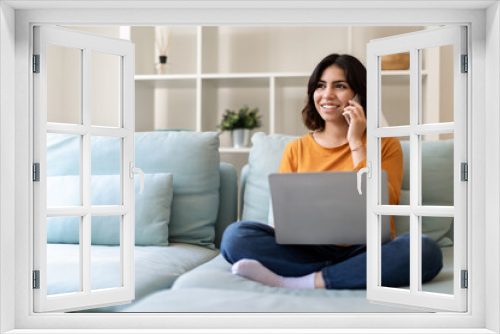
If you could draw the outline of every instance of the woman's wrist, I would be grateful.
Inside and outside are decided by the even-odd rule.
[[[358,142],[356,143],[350,143],[350,149],[352,152],[357,151],[363,148],[364,148],[364,146],[363,142]]]

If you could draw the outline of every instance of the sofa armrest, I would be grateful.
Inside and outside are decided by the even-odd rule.
[[[234,166],[228,163],[220,162],[220,198],[219,211],[215,226],[215,244],[216,248],[219,248],[221,243],[222,235],[227,226],[237,220],[238,190],[238,179],[237,172]]]

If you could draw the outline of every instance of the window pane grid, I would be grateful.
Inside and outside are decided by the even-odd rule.
[[[134,124],[133,111],[133,47],[131,43],[89,34],[79,34],[65,29],[49,27],[34,27],[34,53],[40,54],[40,74],[34,76],[35,95],[34,146],[34,161],[40,164],[40,183],[35,186],[35,217],[34,232],[35,236],[34,269],[39,269],[41,282],[39,290],[34,290],[34,312],[57,311],[69,311],[88,307],[128,301],[134,298],[133,254],[133,214],[134,210],[133,195],[134,183],[126,174],[129,161],[133,161]],[[71,254],[62,253],[62,255],[75,255],[80,269],[76,275],[74,293],[59,293],[53,297],[47,295],[47,239],[47,217],[52,221],[63,221],[70,216],[79,221],[79,230],[75,227],[71,244],[77,245]],[[121,247],[117,252],[116,263],[120,262],[120,278],[115,285],[120,287],[92,292],[91,262],[91,216],[119,216],[121,233],[119,243]],[[126,196],[121,193],[121,203],[108,204],[121,204],[126,197],[126,205],[91,207],[91,136],[115,137],[120,139],[119,168],[121,188],[120,192],[127,190]],[[118,53],[119,64],[118,69],[120,76],[118,80],[119,94],[112,95],[119,107],[114,109],[119,128],[110,128],[99,126],[91,126],[91,89],[90,50],[111,54]],[[74,57],[79,63],[72,60],[69,73],[80,73],[76,77],[80,84],[57,85],[57,91],[48,94],[62,101],[69,98],[72,103],[71,108],[47,102],[47,55],[46,44],[54,44],[77,49],[78,56]],[[69,146],[74,155],[68,165],[68,159],[61,159],[55,166],[54,174],[47,174],[47,134],[58,134],[79,137],[64,146],[59,142],[53,142],[52,151],[59,156]],[[47,205],[47,176],[59,177],[51,185],[52,189],[68,187],[67,177],[74,180],[75,195],[68,201]],[[59,91],[70,87],[72,94],[61,94]],[[55,58],[50,60],[59,67],[65,66]],[[59,243],[59,235],[49,236]],[[59,193],[59,198],[64,198],[67,194]],[[71,115],[67,115],[68,108],[72,111]],[[100,173],[107,173],[104,169]],[[107,125],[101,123],[94,125]]]
[[[422,201],[423,187],[422,163],[423,159],[422,150],[424,135],[429,138],[440,137],[444,135],[453,135],[455,131],[455,122],[427,124],[422,124],[422,97],[421,66],[415,66],[416,61],[421,65],[421,50],[412,49],[411,54],[412,62],[410,78],[410,124],[406,126],[380,127],[380,125],[372,130],[371,134],[376,138],[378,146],[376,150],[380,152],[381,138],[394,137],[409,137],[409,146],[410,188],[409,205],[377,205],[372,207],[372,213],[379,215],[404,216],[409,217],[409,231],[411,239],[410,246],[410,276],[409,293],[413,296],[429,295],[429,293],[422,290],[422,265],[423,257],[422,252],[423,218],[442,217],[455,218],[455,206],[423,205]],[[381,263],[379,263],[378,281],[381,288]],[[381,154],[377,154],[378,166],[381,166]],[[378,203],[380,203],[381,191],[379,186]],[[380,168],[378,177],[380,181],[382,167]]]
[[[126,214],[130,211],[129,207],[122,205],[118,206],[104,206],[82,207],[72,207],[56,208],[52,207],[47,210],[46,217],[54,217],[77,216],[83,216],[87,214],[100,215],[122,215]]]
[[[116,285],[115,287],[107,287],[103,290],[111,290],[122,289],[125,283],[124,276],[124,269],[122,264],[124,260],[124,253],[122,245],[124,244],[123,227],[123,216],[129,213],[131,210],[130,206],[122,205],[113,205],[91,206],[91,140],[93,135],[106,136],[120,139],[119,172],[123,178],[123,158],[122,147],[124,138],[130,135],[130,131],[123,129],[118,129],[80,125],[71,125],[52,123],[47,123],[45,132],[50,133],[74,135],[80,135],[79,144],[80,148],[79,152],[80,166],[80,206],[62,207],[54,207],[46,208],[46,217],[58,217],[62,218],[70,216],[75,216],[80,217],[79,240],[80,249],[79,254],[80,271],[79,272],[79,292],[70,293],[69,297],[74,298],[75,295],[82,295],[83,298],[97,289],[92,289],[93,278],[91,269],[92,263],[92,245],[91,222],[92,216],[120,216],[119,244],[118,257],[116,260],[119,261],[119,270]],[[122,202],[123,200],[122,187],[120,185],[120,196]],[[98,289],[99,293],[104,289]],[[94,283],[96,279],[94,276]]]
[[[466,213],[466,182],[460,182],[460,163],[467,162],[466,147],[466,130],[465,115],[467,103],[466,85],[467,77],[460,74],[460,54],[467,54],[465,39],[466,29],[449,27],[410,36],[395,37],[391,40],[372,41],[368,46],[368,83],[373,89],[369,89],[368,108],[378,111],[376,116],[368,119],[368,162],[372,163],[374,174],[368,182],[372,187],[366,190],[373,196],[368,202],[369,214],[390,215],[407,221],[410,237],[410,265],[411,291],[380,286],[380,242],[377,238],[377,225],[369,224],[370,237],[368,245],[369,259],[367,285],[367,295],[370,300],[441,310],[466,311],[467,289],[460,289],[460,269],[466,269],[466,239],[464,222]],[[405,51],[410,48],[410,120],[407,126],[380,127],[381,112],[386,111],[381,104],[381,80],[380,55]],[[409,142],[403,146],[405,153],[405,194],[403,206],[383,206],[379,204],[380,191],[372,191],[380,187],[380,137],[409,137]],[[431,286],[426,286],[433,268],[432,259],[437,259],[433,253],[426,237],[437,238],[443,229],[437,228],[444,220],[454,220],[453,244],[460,246],[451,250],[453,265],[445,275],[453,274],[453,287],[447,286],[448,295],[434,292]],[[435,53],[444,49],[453,61],[444,64],[453,71],[453,85],[446,85],[445,94],[452,94],[453,104],[448,95],[436,102],[435,95],[429,100],[429,92],[435,93],[436,64]],[[426,49],[431,46],[441,46],[454,44],[452,52],[448,47],[430,50],[435,56],[431,59]],[[443,153],[450,151],[450,145],[454,155],[450,161],[450,156]],[[397,122],[393,123],[388,119],[390,125],[406,125]],[[451,194],[454,199],[451,203],[449,196],[445,198],[445,194]],[[446,116],[441,117],[444,109]],[[442,71],[436,75],[443,75]],[[452,181],[453,189],[449,185]]]
[[[413,214],[420,216],[426,216],[449,217],[454,217],[454,206],[429,206],[419,205],[413,207],[409,205],[377,205],[372,208],[373,213],[377,214],[392,215],[409,216]]]
[[[102,136],[120,138],[120,169],[119,173],[123,176],[123,155],[122,151],[123,139],[130,135],[130,131],[122,128],[110,128],[95,126],[72,124],[51,123],[47,122],[45,132],[66,135],[79,135],[80,181],[80,206],[62,207],[54,207],[46,208],[46,218],[55,217],[63,218],[73,216],[80,217],[79,238],[79,268],[79,292],[75,291],[67,295],[72,298],[81,294],[81,298],[94,293],[96,289],[92,289],[92,284],[93,280],[91,267],[92,265],[92,244],[91,223],[92,216],[120,216],[119,247],[119,257],[115,260],[119,261],[119,269],[116,287],[108,287],[104,289],[98,289],[97,293],[107,290],[119,290],[124,288],[124,269],[122,264],[124,260],[124,252],[122,246],[124,242],[123,229],[124,215],[128,214],[131,210],[130,206],[122,205],[91,206],[91,140],[92,136]],[[89,121],[84,108],[82,117],[84,121]],[[55,297],[60,298],[66,294],[47,297],[55,300]],[[122,187],[120,187],[120,196],[122,202],[123,200]]]
[[[122,128],[111,128],[90,126],[76,125],[70,125],[51,123],[47,123],[46,130],[47,128],[47,133],[67,134],[78,135],[82,135],[90,134],[94,136],[119,137],[124,138],[132,134],[133,131]]]
[[[409,126],[386,127],[382,128],[377,128],[372,131],[372,135],[378,138],[395,137],[399,137],[408,136],[411,134],[419,135],[444,134],[450,134],[454,133],[455,124],[452,122],[448,123],[430,124],[421,125]]]

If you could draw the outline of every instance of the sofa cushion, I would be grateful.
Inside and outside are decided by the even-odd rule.
[[[144,132],[135,134],[135,166],[142,169],[146,174],[170,173],[174,175],[173,187],[174,193],[169,229],[169,241],[186,243],[205,246],[213,249],[215,236],[214,225],[217,218],[219,203],[220,174],[219,165],[219,134],[215,132],[193,132],[189,131],[171,132]],[[79,136],[50,134],[47,138],[47,176],[79,175]],[[120,161],[120,143],[115,138],[103,137],[92,137],[92,175],[104,175],[119,174],[120,167],[115,161]]]
[[[244,205],[242,215],[242,220],[251,221],[255,221],[267,224],[268,220],[269,200],[269,191],[268,174],[279,172],[279,167],[286,144],[298,137],[283,135],[267,135],[261,131],[253,135],[252,140],[252,147],[249,157],[249,167],[245,185],[244,200]]]
[[[237,204],[238,200],[238,174],[236,168],[232,165],[228,163],[220,162],[220,202],[218,215],[215,227],[215,246],[219,249],[222,237],[226,227],[237,220],[238,208]]]
[[[206,262],[218,255],[218,251],[199,246],[183,244],[171,244],[167,246],[135,246],[135,299],[132,305],[146,296],[158,290],[170,288],[175,280],[181,275]],[[49,294],[57,294],[77,291],[79,287],[79,271],[71,268],[78,268],[78,262],[73,261],[79,257],[79,245],[59,244],[49,244],[47,248],[47,290]],[[104,246],[99,245],[91,247],[92,257],[98,260],[91,262],[92,278],[91,289],[102,289],[112,287],[116,287],[120,280],[119,256],[120,252],[119,246]],[[91,309],[87,312],[115,312],[130,306],[130,304]]]
[[[169,242],[193,244],[208,247],[214,250],[215,231],[214,227],[218,213],[220,197],[220,175],[219,134],[215,132],[185,132],[154,132],[136,133],[135,138],[136,166],[140,168],[146,173],[170,172],[174,175],[173,187],[174,193],[171,218],[169,228]]]
[[[453,191],[454,187],[453,180],[453,165],[454,149],[453,140],[441,140],[437,141],[422,141],[422,205],[428,205],[453,206],[454,202]],[[454,222],[452,217],[422,217],[422,232],[430,237],[442,245],[448,245],[452,243],[452,240],[445,236]],[[402,186],[402,191],[400,199],[400,205],[410,205],[410,184],[409,141],[401,141],[404,160],[404,170]],[[409,233],[409,217],[405,216],[394,216],[396,231],[397,236]]]
[[[271,287],[245,278],[231,273],[231,265],[224,259],[222,255],[218,255],[217,257],[178,278],[172,287],[175,291],[177,289],[181,290],[196,288],[248,291],[259,292],[269,294],[276,294],[315,297],[353,297],[366,293],[366,289],[336,289],[332,290],[320,289],[296,289]],[[448,294],[453,294],[453,247],[442,248],[443,256],[443,268],[440,272],[431,282],[425,283],[425,291],[429,291]]]
[[[386,313],[425,312],[398,307],[371,303],[366,297],[366,291],[361,291],[355,296],[344,296],[342,291],[332,290],[328,297],[316,296],[279,295],[246,290],[244,291],[220,289],[194,288],[188,289],[168,290],[158,291],[135,303],[122,311],[131,313],[140,312],[162,312],[177,313],[181,312],[190,313],[196,312],[211,313],[219,312],[224,313],[283,313],[289,312],[298,313],[350,313],[363,312]],[[294,321],[294,314],[285,321]],[[300,327],[300,321],[296,321],[298,328]],[[298,332],[307,332],[307,330],[301,331],[299,328]]]
[[[139,195],[140,185],[140,178],[135,176],[135,245],[168,245],[168,227],[170,219],[171,206],[173,195],[173,174],[145,174],[143,195]],[[79,175],[47,177],[47,206],[78,206],[80,202],[79,197],[79,192],[75,192],[73,188],[66,185],[71,184],[79,185]],[[91,180],[91,205],[120,205],[120,175],[92,175]],[[117,233],[120,229],[120,220],[118,216],[93,216],[91,226],[91,240],[93,245],[119,245],[121,236]],[[47,218],[47,243],[79,243],[79,224],[74,222],[75,217]]]

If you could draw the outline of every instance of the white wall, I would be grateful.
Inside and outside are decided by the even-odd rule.
[[[485,153],[485,174],[488,180],[485,184],[486,200],[485,206],[487,219],[495,223],[486,225],[486,246],[496,259],[493,265],[487,265],[485,270],[486,292],[486,304],[493,306],[486,308],[486,327],[496,333],[500,333],[500,284],[498,280],[500,273],[500,247],[498,242],[500,233],[499,223],[500,219],[499,197],[500,181],[499,173],[500,159],[500,130],[500,119],[499,115],[500,103],[498,80],[500,76],[500,23],[500,5],[496,3],[488,8],[486,18],[487,39],[486,44],[486,63],[490,65],[486,70],[489,75],[486,76],[486,87],[491,87],[487,92],[485,104],[486,134]]]
[[[15,225],[15,204],[14,200],[15,196],[15,131],[15,107],[14,103],[15,91],[15,14],[13,9],[4,3],[0,3],[0,120],[0,238],[0,333],[14,328],[14,309],[15,297],[14,293],[15,279],[14,246],[13,238]]]

